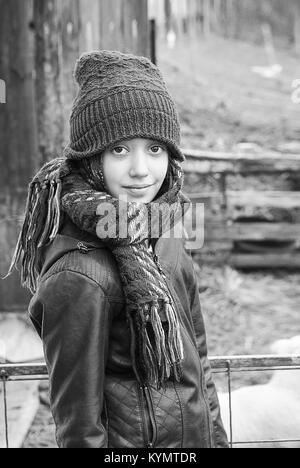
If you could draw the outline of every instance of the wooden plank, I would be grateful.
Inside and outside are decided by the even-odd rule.
[[[226,233],[232,240],[253,240],[257,241],[266,240],[280,240],[284,241],[291,240],[300,240],[300,224],[282,223],[238,223],[238,222],[226,227]],[[215,227],[209,228],[213,236],[222,236],[223,226],[221,226],[215,230]]]
[[[215,222],[212,217],[209,222],[206,218],[204,221],[204,230],[205,242],[215,242],[219,240],[229,239],[233,241],[246,240],[252,241],[275,240],[281,241],[294,240],[300,241],[300,224],[282,223],[275,223],[233,222],[226,223],[221,221]],[[185,227],[188,233],[191,233],[195,231],[197,227],[192,225],[191,223],[186,222]],[[201,225],[197,229],[202,229]]]
[[[229,253],[231,253],[233,246],[232,240],[221,239],[221,240],[209,240],[204,239],[204,243],[200,245],[200,241],[194,238],[190,238],[187,242],[187,248],[192,250],[195,252],[199,252],[203,256],[209,256],[222,255],[222,252],[225,256]]]
[[[5,378],[5,379],[13,377],[38,376],[47,375],[47,368],[45,364],[41,363],[25,363],[23,364],[0,364],[0,378]]]
[[[300,268],[300,251],[292,251],[288,253],[272,254],[231,254],[228,260],[230,265],[236,268],[292,268]]]
[[[230,369],[234,370],[235,369],[282,368],[291,368],[300,366],[300,355],[231,355],[229,356],[210,356],[209,358],[210,364],[213,369],[228,369],[230,364]],[[15,365],[0,365],[0,375],[6,375],[12,377],[36,375],[47,375],[47,369],[45,364],[39,364],[27,363],[29,364]]]
[[[300,208],[300,192],[295,192],[287,191],[283,192],[279,191],[269,191],[259,192],[252,190],[246,191],[227,191],[226,195],[227,199],[228,209],[232,209],[236,207],[245,207],[249,208],[258,207],[268,207],[289,209],[296,208]],[[201,193],[188,194],[193,203],[204,203],[206,209],[218,205],[222,199],[221,194],[217,192],[205,193]]]
[[[272,207],[289,209],[296,208],[300,208],[300,192],[291,192],[287,191],[283,192],[279,191],[273,191],[257,192],[252,190],[250,191],[227,191],[228,206],[232,208],[238,206],[247,206],[248,208],[255,207]]]
[[[196,263],[202,264],[206,264],[218,266],[228,264],[231,253],[231,249],[229,250],[211,250],[211,251],[203,249],[198,250],[193,248],[193,245],[191,248],[187,242],[187,247],[191,252],[193,258]]]
[[[300,156],[292,154],[265,153],[261,154],[231,153],[207,151],[202,151],[183,149],[183,153],[186,155],[186,160],[183,164],[183,168],[185,172],[189,172],[203,174],[226,173],[231,174],[250,174],[271,173],[294,172],[300,172]]]
[[[223,368],[224,369],[228,369],[230,365],[230,370],[245,369],[256,369],[263,368],[261,369],[270,368],[285,368],[300,367],[300,355],[288,355],[284,356],[274,355],[250,355],[248,356],[244,355],[242,356],[228,356],[216,357],[212,356],[209,358],[210,362],[212,368],[217,369]]]

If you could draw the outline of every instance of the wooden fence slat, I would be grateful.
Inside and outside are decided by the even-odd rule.
[[[235,222],[231,224],[221,222],[207,221],[205,218],[204,226],[205,234],[204,232],[205,242],[218,241],[229,239],[232,241],[246,240],[257,241],[269,240],[288,241],[300,241],[300,224],[282,223],[273,223]],[[188,233],[192,231],[192,227],[191,223],[186,222],[185,226],[187,229]]]
[[[247,368],[274,367],[282,367],[286,368],[292,366],[296,367],[300,366],[300,356],[296,355],[279,356],[277,355],[263,355],[265,356],[257,355],[244,355],[242,356],[221,356],[223,357],[212,356],[209,358],[211,366],[215,369],[222,368],[227,369],[230,362],[230,369]]]
[[[79,6],[80,10],[80,31],[79,38],[80,52],[85,52],[87,51],[99,49],[100,43],[100,28],[99,24],[100,14],[100,0],[80,0]]]
[[[250,208],[257,207],[266,207],[290,209],[293,208],[300,208],[300,192],[293,192],[287,191],[283,192],[279,191],[270,191],[258,192],[251,190],[246,191],[226,191],[228,207],[229,211],[237,207],[246,207]],[[188,195],[193,203],[205,203],[205,209],[208,209],[213,206],[217,206],[222,198],[221,194],[217,192],[213,192],[209,193],[197,193]]]
[[[236,268],[266,268],[270,269],[275,268],[300,268],[300,253],[293,251],[288,253],[272,254],[231,254],[228,260],[230,265]]]
[[[251,269],[276,269],[280,268],[287,269],[300,269],[300,253],[291,252],[287,253],[259,254],[250,253],[252,254],[233,253],[229,250],[227,251],[218,249],[214,250],[206,249],[194,250],[193,246],[190,248],[194,261],[216,266],[222,266],[225,264],[229,265],[234,268]]]
[[[228,369],[229,365],[231,369],[272,368],[298,368],[300,365],[300,355],[231,355],[229,356],[209,356],[210,365],[214,369]],[[18,377],[47,375],[47,368],[45,363],[25,363],[23,364],[0,364],[0,377],[4,378],[11,377]]]
[[[103,49],[114,49],[126,53],[131,53],[139,55],[149,56],[150,52],[149,41],[148,7],[147,0],[123,0],[119,4],[119,9],[115,5],[111,0],[102,0],[100,6],[100,47]]]
[[[73,101],[75,97],[77,90],[73,76],[73,73],[75,62],[78,58],[80,53],[79,41],[80,25],[79,17],[80,13],[79,4],[79,0],[64,0],[59,2],[58,3],[58,10],[60,29],[60,46],[58,51],[61,74],[61,93],[63,105],[64,122],[67,124],[64,127],[64,139],[66,143],[69,141],[69,127],[68,123]]]
[[[209,174],[219,173],[238,174],[236,173],[245,174],[273,173],[292,172],[300,172],[300,156],[291,154],[287,154],[283,156],[276,153],[265,153],[262,155],[256,155],[240,153],[236,154],[213,152],[208,152],[192,150],[183,150],[187,160],[183,164],[184,171],[188,173]]]

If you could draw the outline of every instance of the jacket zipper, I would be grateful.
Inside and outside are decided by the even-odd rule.
[[[211,423],[210,419],[208,415],[210,414],[210,408],[209,403],[205,395],[204,386],[204,382],[205,376],[201,374],[201,388],[203,399],[205,403],[207,410],[207,421],[209,429],[210,435],[210,444],[212,447],[213,443],[213,432]],[[173,294],[171,290],[171,286],[169,286],[167,278],[163,270],[158,258],[157,254],[153,253],[153,257],[158,269],[165,281],[167,287],[169,291],[171,300],[174,304],[175,306],[175,301],[173,298]],[[178,317],[182,328],[191,342],[192,344],[192,341],[189,335],[184,328],[181,319],[179,314]],[[197,351],[197,355],[200,362],[200,367],[203,372],[203,369],[200,357],[198,352]]]
[[[156,425],[154,416],[154,412],[151,398],[149,388],[146,386],[139,386],[139,392],[140,398],[142,419],[144,430],[144,440],[146,448],[153,448],[156,441],[157,435]]]
[[[153,404],[152,396],[151,395],[151,391],[148,386],[144,386],[144,390],[147,403],[149,417],[152,430],[152,439],[150,443],[149,441],[148,448],[152,448],[156,446],[155,445],[157,438],[157,429]]]

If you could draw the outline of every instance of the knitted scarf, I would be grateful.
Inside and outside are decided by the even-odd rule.
[[[84,175],[84,171],[76,170],[73,163],[64,159],[56,159],[43,167],[30,183],[24,222],[9,272],[21,261],[22,265],[21,282],[34,293],[37,289],[42,263],[42,248],[51,243],[61,228],[61,215],[64,211],[80,229],[96,236],[110,249],[118,265],[126,303],[126,314],[131,336],[131,355],[133,369],[140,385],[154,385],[158,389],[165,386],[165,382],[170,378],[180,381],[184,356],[179,320],[175,302],[168,288],[163,271],[156,257],[148,250],[149,240],[172,234],[172,230],[183,217],[191,201],[182,193],[183,173],[180,165],[175,159],[170,159],[169,170],[170,188],[151,203],[132,202],[121,198],[114,198],[106,191],[96,190],[95,185]]]

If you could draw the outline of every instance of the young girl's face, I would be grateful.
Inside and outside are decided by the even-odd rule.
[[[128,201],[133,201],[147,203],[152,202],[160,189],[167,173],[168,167],[168,154],[167,147],[162,143],[155,140],[143,138],[135,138],[128,140],[124,140],[106,150],[103,154],[103,171],[105,183],[110,194],[114,197],[118,197],[121,195],[126,195]]]

